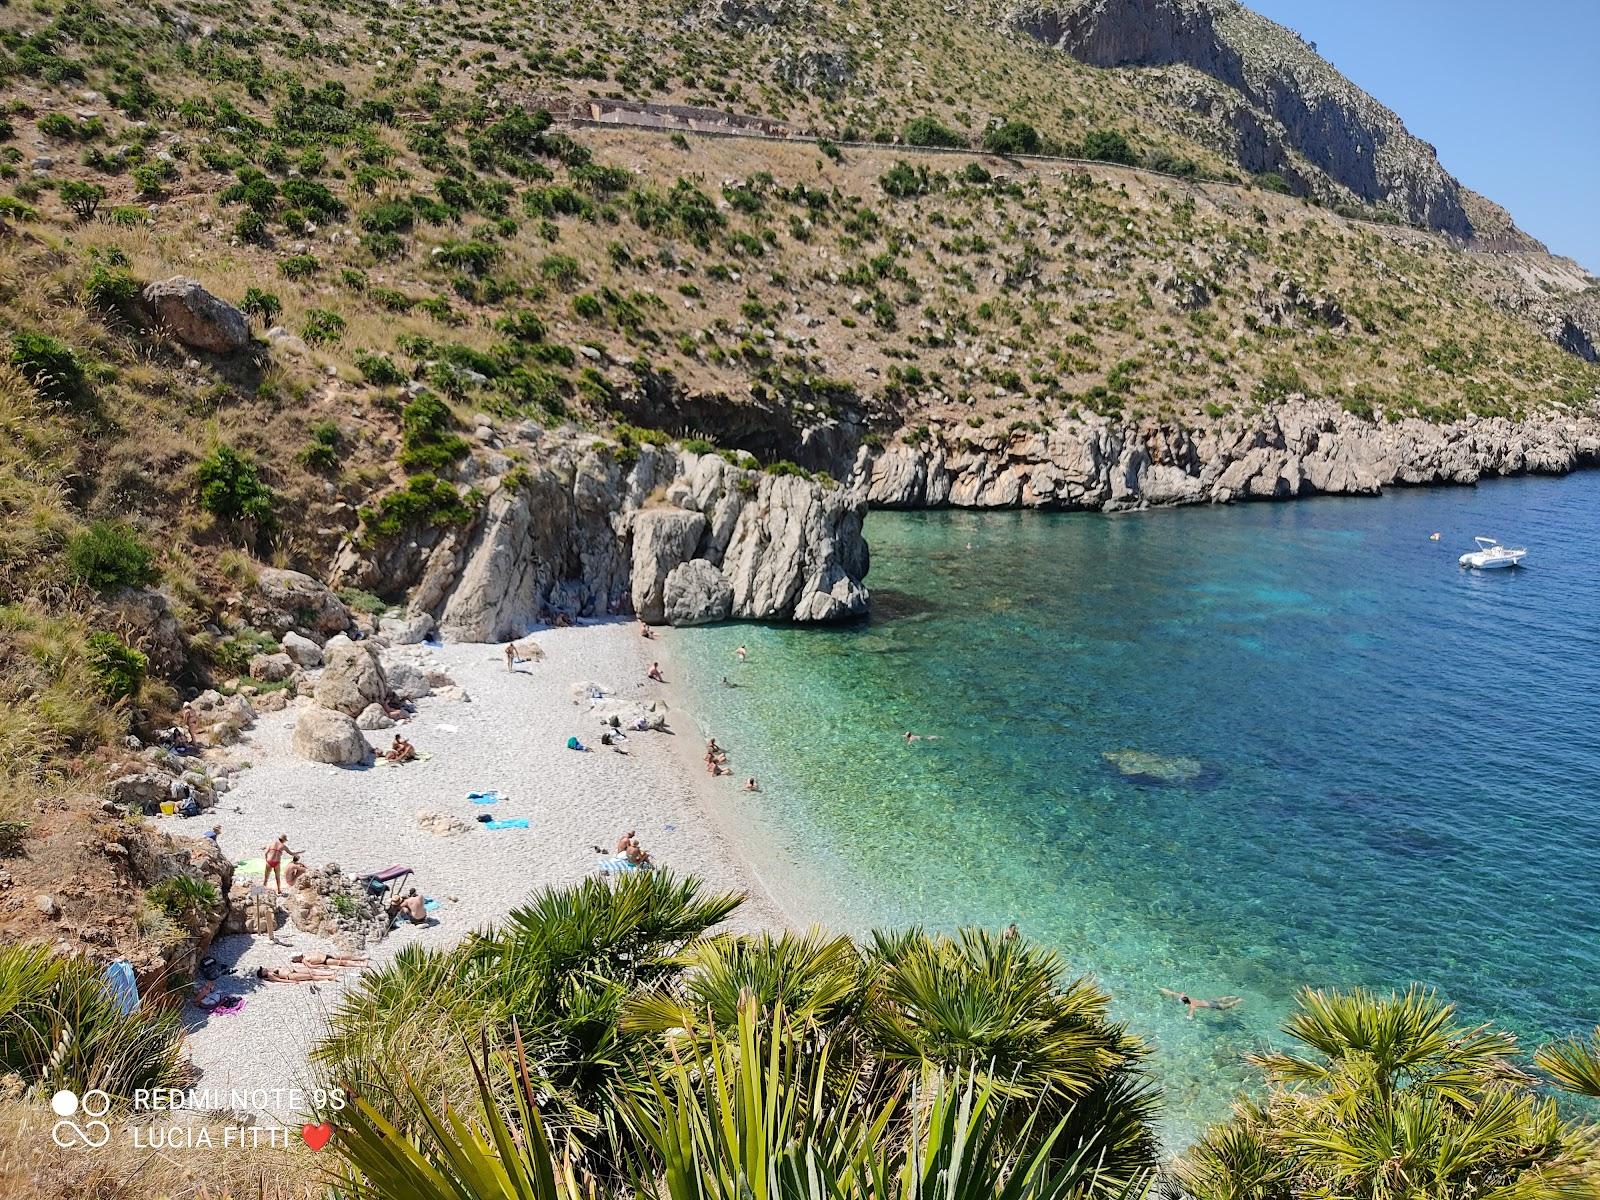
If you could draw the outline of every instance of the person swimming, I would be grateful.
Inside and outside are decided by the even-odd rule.
[[[1191,997],[1186,993],[1165,988],[1159,988],[1163,995],[1178,1002],[1187,1008],[1189,1019],[1193,1020],[1197,1009],[1206,1009],[1229,1010],[1242,1004],[1244,998],[1236,996],[1225,996],[1212,999],[1199,999]]]
[[[939,740],[939,735],[927,735],[917,734],[911,731],[906,731],[904,735],[904,740],[908,745],[918,741],[926,741]]]

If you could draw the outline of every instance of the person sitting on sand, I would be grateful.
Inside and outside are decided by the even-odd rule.
[[[759,788],[755,777],[749,777],[744,785],[743,790],[748,793],[758,792]]]
[[[635,840],[628,848],[625,853],[626,860],[635,866],[646,867],[653,865],[650,854]]]
[[[218,840],[222,831],[222,826],[218,824],[202,834],[202,838],[209,841],[214,845],[218,845]]]
[[[291,962],[312,967],[341,968],[365,967],[367,963],[367,956],[345,954],[337,953],[300,953],[291,956]]]
[[[339,972],[334,969],[297,965],[274,967],[258,967],[256,973],[259,979],[270,982],[299,983],[337,980]]]
[[[288,847],[287,834],[281,833],[263,849],[264,857],[264,869],[262,887],[266,886],[269,879],[276,879],[275,890],[282,892],[283,886],[280,864],[282,856],[286,853],[293,855],[299,854]]]
[[[647,640],[653,640],[655,636],[653,631],[648,624],[641,620],[640,625],[640,633],[641,637]]]
[[[615,844],[615,852],[620,855],[626,853],[630,847],[636,844],[636,830],[629,830],[618,838]]]
[[[653,661],[647,673],[647,678],[653,681],[660,682],[664,682],[664,678],[658,663]]]
[[[415,747],[400,735],[396,733],[390,749],[384,753],[383,757],[393,762],[402,763],[413,761],[417,757]]]
[[[705,756],[707,762],[725,763],[727,759],[727,752],[717,744],[714,738],[708,738]]]
[[[426,899],[418,894],[417,889],[411,888],[404,897],[389,906],[389,916],[392,924],[399,924],[402,918],[408,919],[411,925],[424,925],[427,920]]]
[[[584,752],[588,752],[588,748],[575,736],[569,736],[566,743],[566,749]]]
[[[1193,1020],[1197,1009],[1211,1009],[1226,1010],[1234,1008],[1242,1003],[1242,997],[1234,996],[1225,996],[1207,1000],[1194,998],[1185,993],[1164,988],[1159,988],[1163,995],[1178,1002],[1188,1009],[1188,1019]]]
[[[283,878],[288,887],[293,888],[308,874],[308,868],[302,863],[298,854],[291,854],[291,863],[283,870]]]

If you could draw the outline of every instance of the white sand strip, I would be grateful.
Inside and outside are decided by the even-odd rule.
[[[611,848],[619,834],[632,828],[658,864],[750,895],[729,925],[742,930],[783,926],[787,920],[709,814],[702,789],[720,783],[696,771],[698,754],[697,727],[687,713],[671,713],[672,733],[633,733],[624,756],[599,745],[600,721],[570,697],[573,681],[595,679],[623,698],[663,695],[644,675],[655,644],[640,637],[635,623],[619,621],[532,634],[547,656],[508,673],[501,646],[451,645],[416,648],[465,688],[470,702],[422,699],[415,719],[397,728],[431,759],[394,768],[345,769],[301,760],[289,747],[296,709],[264,715],[241,749],[252,765],[211,814],[197,819],[157,818],[170,831],[196,836],[214,821],[222,824],[221,847],[235,861],[259,858],[264,845],[282,831],[311,867],[335,861],[347,876],[400,863],[414,868],[413,885],[441,903],[430,926],[399,929],[368,951],[376,964],[410,943],[445,947],[505,914],[540,886],[577,882],[596,868],[593,844]],[[244,1010],[232,1016],[204,1016],[189,1006],[191,1057],[205,1091],[303,1086],[311,1080],[305,1057],[344,984],[262,984],[252,978],[256,966],[288,964],[291,953],[335,948],[285,922],[275,943],[262,936],[219,940],[212,953],[236,969],[219,986],[246,999]],[[420,809],[458,816],[472,826],[464,835],[441,838],[416,827]],[[527,830],[487,831],[474,819],[484,812],[530,819]],[[505,797],[492,806],[473,806],[467,794],[492,790]],[[594,748],[589,754],[566,749],[571,734]],[[373,731],[368,740],[385,746],[391,731]],[[286,1119],[294,1114],[268,1106],[270,1115]]]

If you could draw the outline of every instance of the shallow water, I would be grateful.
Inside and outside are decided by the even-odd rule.
[[[1530,1040],[1590,1027],[1600,1018],[1600,948],[1592,929],[1600,887],[1600,696],[1594,684],[1600,660],[1600,472],[1567,478],[1497,481],[1475,489],[1413,490],[1374,500],[1333,499],[1123,515],[936,512],[871,516],[873,619],[834,630],[725,626],[683,634],[681,658],[703,722],[735,751],[735,772],[760,776],[763,793],[735,800],[770,883],[793,909],[853,929],[904,922],[1018,924],[1112,990],[1119,1014],[1152,1041],[1169,1099],[1170,1139],[1182,1143],[1249,1078],[1239,1054],[1272,1039],[1299,986],[1432,984],[1474,1018],[1506,1023]],[[1485,574],[1460,570],[1455,561],[1480,532],[1531,547],[1526,569]],[[1245,998],[1239,1010],[1189,1021],[1157,988]],[[906,729],[940,738],[907,746]]]

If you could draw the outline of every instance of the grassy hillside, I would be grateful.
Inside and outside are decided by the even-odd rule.
[[[48,1],[0,9],[0,414],[8,435],[0,447],[0,759],[12,777],[46,787],[55,769],[172,702],[127,648],[150,649],[118,598],[124,585],[157,586],[196,642],[184,683],[231,676],[253,645],[234,604],[260,561],[323,572],[340,539],[465,520],[476,497],[455,485],[481,425],[659,425],[773,461],[792,456],[801,430],[839,417],[861,422],[869,441],[1038,428],[1076,410],[1169,425],[1246,421],[1299,394],[1326,396],[1373,420],[1592,408],[1600,371],[1546,340],[1538,303],[1596,288],[1561,259],[1472,253],[1423,232],[1298,200],[1238,170],[1128,72],[1095,70],[1000,29],[988,5],[818,3],[359,5],[225,3],[150,8]],[[827,138],[778,142],[555,124],[540,109],[591,95],[760,113]],[[138,297],[145,282],[185,274],[252,315],[254,347],[226,358],[190,351],[152,324]],[[1095,157],[1095,165],[972,151],[992,147]]]

